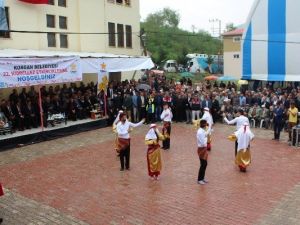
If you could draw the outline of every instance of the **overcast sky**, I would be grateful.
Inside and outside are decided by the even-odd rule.
[[[171,9],[175,10],[180,14],[181,18],[180,27],[188,30],[192,30],[192,26],[196,26],[196,30],[201,29],[211,32],[212,25],[209,21],[209,19],[214,19],[216,18],[222,20],[222,30],[224,30],[226,24],[232,22],[236,25],[239,25],[245,23],[246,19],[254,1],[255,0],[140,0],[140,8],[142,20],[146,18],[149,13],[155,12],[166,7],[170,7]],[[217,24],[214,25],[217,27]]]

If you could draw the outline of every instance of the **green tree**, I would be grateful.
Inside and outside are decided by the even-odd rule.
[[[184,64],[186,63],[186,58],[185,56],[189,53],[201,53],[211,55],[216,54],[222,50],[222,44],[220,40],[212,37],[208,32],[201,30],[192,32],[181,29],[178,26],[180,22],[180,15],[175,11],[169,8],[166,8],[162,10],[151,14],[141,23],[141,27],[145,32],[147,37],[146,44],[147,50],[151,52],[154,63],[160,64],[164,61],[169,59],[173,59],[178,61],[179,63]]]

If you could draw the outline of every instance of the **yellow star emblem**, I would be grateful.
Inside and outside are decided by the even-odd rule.
[[[106,70],[106,64],[104,63],[101,64],[101,69],[104,70]]]

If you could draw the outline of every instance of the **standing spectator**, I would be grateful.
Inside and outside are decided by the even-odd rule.
[[[147,100],[146,107],[147,114],[146,123],[154,123],[155,115],[155,110],[154,97],[154,93],[152,92]]]
[[[130,93],[126,92],[128,93],[125,93],[123,105],[124,112],[125,112],[129,121],[133,120],[132,119],[131,112],[132,114],[132,104],[133,106],[132,100],[132,96],[131,98]]]
[[[212,103],[208,94],[207,95],[206,93],[205,98],[202,102],[202,109],[207,108],[211,109],[212,105]]]
[[[172,107],[172,105],[173,99],[170,97],[169,92],[166,92],[164,97],[163,98],[163,104],[167,103],[168,104],[171,109]]]
[[[200,118],[200,111],[201,107],[200,104],[200,100],[198,96],[196,95],[195,95],[192,100],[191,109],[192,107],[192,119],[193,121],[201,119]]]
[[[17,103],[12,106],[12,110],[13,114],[16,119],[16,123],[19,131],[23,131],[24,129],[24,116],[22,112],[21,102],[20,104],[19,100]]]
[[[140,120],[144,118],[146,118],[146,111],[147,99],[145,95],[145,92],[143,91],[140,92],[141,105],[139,113],[140,115]]]
[[[188,124],[192,124],[192,109],[191,105],[192,99],[190,92],[186,97],[185,95],[184,103],[185,107],[186,119],[186,123]]]
[[[218,100],[217,100],[215,95],[213,93],[212,98],[212,106],[211,111],[214,123],[219,119],[219,114],[220,108]]]
[[[283,125],[283,119],[284,111],[283,104],[281,102],[277,102],[276,107],[274,110],[274,120],[273,118],[274,124],[274,136],[273,140],[279,140],[280,138],[280,133],[282,129]]]
[[[288,110],[288,126],[289,138],[289,142],[291,141],[292,137],[292,128],[297,125],[298,117],[298,110],[295,106],[295,102],[291,102],[290,104],[290,108]]]
[[[17,103],[19,98],[18,93],[16,89],[13,89],[13,91],[11,95],[10,93],[9,99],[10,101],[13,105]]]
[[[157,92],[154,99],[155,109],[156,113],[155,111],[155,117],[156,121],[161,121],[160,116],[162,112],[162,109],[163,99],[161,91]]]
[[[257,125],[259,123],[261,115],[261,108],[259,106],[257,102],[256,102],[253,107],[250,108],[248,115],[250,121],[253,120],[254,120],[255,125]]]
[[[268,129],[270,125],[270,119],[271,115],[270,114],[270,110],[268,108],[267,109],[265,105],[262,105],[261,120],[264,120],[265,128],[266,129]]]
[[[141,99],[138,92],[137,91],[133,91],[132,99],[133,113],[133,122],[138,122],[139,118],[140,118],[139,113],[141,105]]]
[[[241,93],[239,99],[239,105],[240,107],[244,107],[246,104],[246,98],[243,93]]]
[[[26,88],[22,88],[22,90],[20,94],[19,95],[19,101],[20,99],[22,106],[24,103],[25,105],[27,100],[28,94],[26,92]]]
[[[176,122],[182,122],[184,120],[185,114],[184,116],[185,112],[185,105],[184,98],[183,94],[179,93],[178,96],[177,101],[175,105],[174,112],[175,115],[176,113]]]

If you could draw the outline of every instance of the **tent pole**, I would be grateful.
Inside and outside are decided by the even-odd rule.
[[[44,122],[43,113],[42,100],[41,91],[41,87],[40,85],[38,86],[39,92],[39,103],[40,115],[40,119],[42,131],[44,131]]]
[[[104,115],[107,116],[107,96],[104,90]]]

